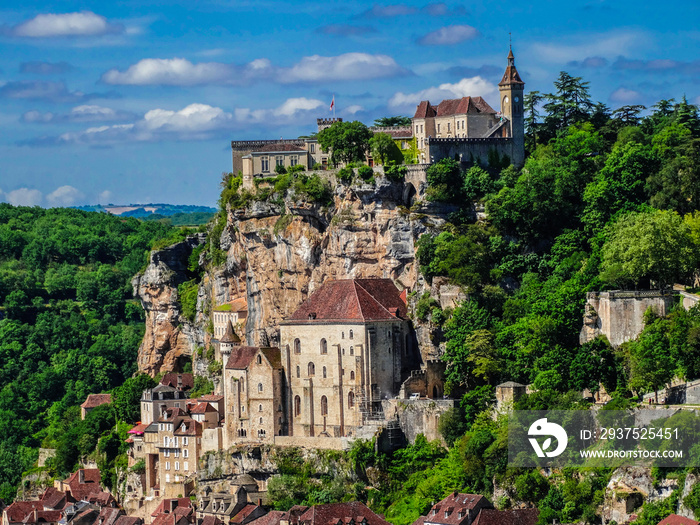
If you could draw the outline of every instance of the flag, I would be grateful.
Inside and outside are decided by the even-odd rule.
[[[333,110],[335,105],[334,97],[333,95],[332,101],[330,105],[330,109],[331,111]]]

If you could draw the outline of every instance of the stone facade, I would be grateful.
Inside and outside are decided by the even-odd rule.
[[[245,324],[247,317],[247,306],[245,298],[238,298],[228,303],[215,307],[212,314],[212,319],[214,330],[214,337],[219,338],[223,336],[229,322],[231,322],[233,329],[238,333],[245,333]]]
[[[665,316],[670,310],[674,303],[674,292],[670,290],[644,290],[640,291],[588,292],[584,316],[584,324],[580,334],[580,343],[583,344],[594,339],[600,335],[605,335],[612,346],[616,347],[625,342],[636,338],[644,328],[643,317],[648,308],[654,308],[659,316]]]
[[[160,495],[166,497],[176,497],[187,496],[193,486],[197,460],[200,453],[202,430],[201,424],[190,418],[181,408],[167,409],[158,420],[157,445],[158,453]]]

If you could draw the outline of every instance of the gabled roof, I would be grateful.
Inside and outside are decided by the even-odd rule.
[[[242,370],[247,369],[256,355],[260,351],[273,369],[281,368],[281,354],[279,348],[275,347],[265,347],[239,346],[232,351],[226,364],[226,369],[231,369]]]
[[[254,512],[263,510],[262,508],[255,504],[249,503],[244,506],[241,510],[232,517],[230,521],[233,523],[240,524],[246,523],[253,520],[248,519]]]
[[[100,512],[97,521],[100,525],[114,525],[118,518],[124,514],[123,510],[118,508],[104,507]]]
[[[372,511],[363,503],[356,501],[345,503],[340,503],[319,505],[315,505],[310,508],[299,517],[299,522],[311,525],[324,525],[335,524],[339,522],[346,523],[353,519],[357,525],[365,519],[368,525],[389,525],[387,521]]]
[[[205,394],[207,395],[200,396],[198,399],[199,401],[214,402],[222,401],[225,397],[221,395],[209,394]]]
[[[430,118],[436,116],[436,110],[431,105],[429,101],[421,101],[417,107],[416,112],[413,118],[415,119]]]
[[[188,508],[192,506],[190,498],[166,498],[161,502],[157,508],[150,516],[155,517],[162,513],[168,513],[178,507],[186,507]]]
[[[443,100],[437,107],[437,117],[464,114],[487,113],[494,114],[497,112],[481,97],[463,97],[459,99],[451,99]]]
[[[140,423],[136,425],[130,430],[126,433],[131,434],[142,435],[146,430],[149,425],[141,423]]]
[[[182,390],[187,390],[192,389],[194,385],[194,381],[193,374],[189,373],[185,373],[179,374],[174,372],[170,372],[165,374],[161,380],[159,384],[169,386],[173,388],[178,388],[178,376],[180,376],[181,386]]]
[[[476,494],[468,494],[454,492],[434,505],[429,511],[424,520],[425,524],[458,525],[469,520],[469,512],[477,508],[478,506],[492,508],[491,503],[484,496]]]
[[[176,435],[183,435],[187,436],[192,435],[201,435],[202,431],[202,427],[200,423],[190,418],[186,418],[179,422],[174,429],[173,434]]]
[[[345,280],[328,280],[306,300],[289,318],[286,322],[292,324],[291,321],[317,322],[342,321],[357,321],[362,322],[378,320],[388,320],[405,319],[407,315],[406,304],[402,301],[399,291],[390,279],[345,279]]]
[[[225,303],[214,308],[214,311],[219,312],[247,312],[247,303],[246,298],[242,297],[234,300],[228,303]]]
[[[190,412],[190,414],[200,414],[216,412],[218,411],[209,404],[210,403],[204,402],[199,402]]]
[[[126,516],[120,516],[115,523],[115,525],[143,525],[143,521],[140,517]]]
[[[266,514],[248,523],[248,525],[279,525],[282,518],[286,513],[283,511],[271,511]],[[203,522],[202,525],[206,525]]]
[[[202,520],[200,525],[223,525],[222,521],[216,517],[211,515],[206,515]]]
[[[5,509],[9,522],[22,522],[26,516],[33,512],[35,510],[43,510],[43,504],[39,501],[15,501]]]
[[[661,521],[660,521],[658,525],[699,525],[700,522],[690,519],[676,514],[672,514],[667,517]]]
[[[80,408],[91,409],[101,405],[111,403],[111,394],[89,394],[87,398],[84,403],[80,405],[82,407]]]
[[[277,347],[261,347],[260,350],[261,352],[270,364],[274,370],[282,367],[281,356],[281,350]]]
[[[60,491],[53,487],[49,487],[43,494],[40,501],[42,502],[44,508],[48,509],[57,510],[62,510],[67,500],[67,496],[65,492]]]

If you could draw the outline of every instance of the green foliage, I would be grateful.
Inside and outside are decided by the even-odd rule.
[[[197,375],[194,378],[194,384],[192,389],[189,394],[191,399],[195,399],[208,394],[213,393],[214,389],[214,385],[212,381],[203,376]]]
[[[285,174],[287,173],[287,169],[282,165],[276,165],[275,168],[275,173],[277,173],[279,175]]]
[[[378,162],[378,163],[383,165],[389,162],[401,163],[403,160],[403,154],[394,141],[391,135],[387,133],[379,132],[381,133],[375,133],[373,137],[369,140],[369,144],[372,155]]]
[[[429,186],[426,195],[428,200],[452,203],[460,203],[463,197],[461,189],[463,184],[459,163],[452,159],[447,158],[431,165],[426,172],[427,179]]]
[[[346,122],[337,121],[327,128],[318,133],[318,143],[325,150],[331,152],[331,163],[336,164],[343,162],[363,162],[369,147],[369,142],[373,135],[367,126],[358,121]]]
[[[411,117],[405,116],[393,116],[391,117],[383,117],[379,118],[374,121],[374,125],[380,127],[412,126],[412,121]]]
[[[296,196],[304,197],[313,202],[316,202],[322,205],[332,205],[332,191],[329,182],[315,173],[311,175],[300,174],[296,180],[293,187]]]
[[[180,302],[183,316],[190,320],[192,322],[194,322],[196,314],[196,309],[198,289],[198,281],[194,280],[187,281],[178,285],[178,295]]]
[[[406,166],[393,163],[389,161],[384,167],[384,174],[389,180],[399,182],[405,180],[407,170]]]
[[[119,420],[132,423],[140,420],[140,400],[144,390],[155,387],[157,384],[151,377],[146,374],[138,374],[138,375],[127,379],[122,385],[114,389],[112,393],[112,405],[115,415]]]
[[[347,166],[342,168],[338,171],[337,178],[341,183],[348,184],[352,181],[354,174],[353,167]]]

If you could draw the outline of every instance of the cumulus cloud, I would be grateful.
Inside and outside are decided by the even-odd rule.
[[[275,66],[267,59],[257,59],[242,66],[213,62],[195,64],[183,58],[165,59],[144,59],[122,71],[112,69],[103,74],[101,80],[107,84],[130,85],[183,85],[228,84],[239,85],[266,80],[285,84],[314,81],[360,80],[395,76],[408,73],[389,56],[363,53],[348,53],[329,57],[317,55],[302,58],[298,63],[289,68]]]
[[[452,8],[448,7],[446,3],[434,3],[424,6],[420,11],[429,15],[437,17],[444,16],[463,16],[467,14],[467,9],[463,6],[456,6]]]
[[[617,59],[613,65],[615,69],[635,70],[657,72],[661,73],[665,72],[686,74],[691,75],[696,75],[700,73],[700,60],[687,62],[668,59],[642,60],[628,59],[622,56]]]
[[[235,111],[235,117],[238,122],[245,123],[264,123],[271,119],[278,123],[285,123],[292,122],[295,116],[318,108],[325,105],[322,101],[315,99],[309,99],[302,97],[287,99],[283,104],[273,109],[258,109],[252,110],[248,108],[237,108]]]
[[[63,82],[29,81],[12,81],[5,84],[0,87],[0,97],[15,99],[44,100],[55,102],[61,102],[66,103],[84,101],[96,98],[112,98],[116,95],[109,93],[104,94],[94,93],[84,93],[80,91],[70,91]]]
[[[359,16],[365,18],[391,18],[413,14],[418,11],[415,7],[403,4],[394,4],[392,5],[382,6],[376,5],[360,14]]]
[[[34,61],[32,62],[27,62],[20,64],[19,73],[30,74],[48,75],[63,74],[72,70],[74,67],[66,62],[53,63],[49,62]]]
[[[18,37],[35,38],[67,37],[84,36],[96,36],[114,33],[122,33],[124,29],[122,25],[109,23],[106,18],[89,11],[60,14],[41,14],[16,26],[11,29],[11,34]]]
[[[363,106],[359,105],[352,105],[344,109],[344,112],[351,115],[364,111],[365,109]]]
[[[624,104],[631,104],[639,101],[643,97],[639,92],[629,89],[621,87],[610,95],[609,100],[613,102]]]
[[[406,94],[402,92],[397,92],[389,101],[389,107],[394,108],[415,106],[422,100],[430,100],[436,104],[445,99],[449,99],[460,98],[466,96],[477,96],[488,97],[494,95],[498,92],[497,86],[479,76],[470,78],[464,78],[456,83],[446,83],[442,84],[437,87],[432,87],[413,93]]]
[[[43,200],[43,195],[41,191],[35,189],[25,188],[20,188],[3,194],[2,197],[5,201],[15,206],[40,206]]]
[[[76,188],[69,185],[65,185],[58,188],[46,196],[46,201],[50,207],[67,207],[75,204],[85,198],[85,195]]]
[[[22,121],[29,123],[38,123],[89,122],[111,122],[131,120],[137,117],[132,113],[123,111],[119,111],[109,108],[96,105],[82,105],[74,107],[68,114],[43,113],[33,110],[26,112],[22,117]]]
[[[357,36],[370,33],[375,33],[377,29],[367,26],[357,26],[345,24],[331,24],[320,27],[315,32],[326,35],[341,36],[347,37],[348,36]]]
[[[112,192],[108,190],[103,190],[98,196],[98,202],[101,204],[109,204],[110,201],[112,197]]]
[[[570,61],[567,65],[572,67],[587,68],[600,68],[604,67],[608,65],[608,61],[606,58],[598,56],[591,56],[593,57],[588,57],[581,61]]]
[[[480,34],[478,30],[471,26],[467,25],[451,25],[431,32],[418,39],[418,43],[422,45],[453,45],[468,40],[476,39]]]

